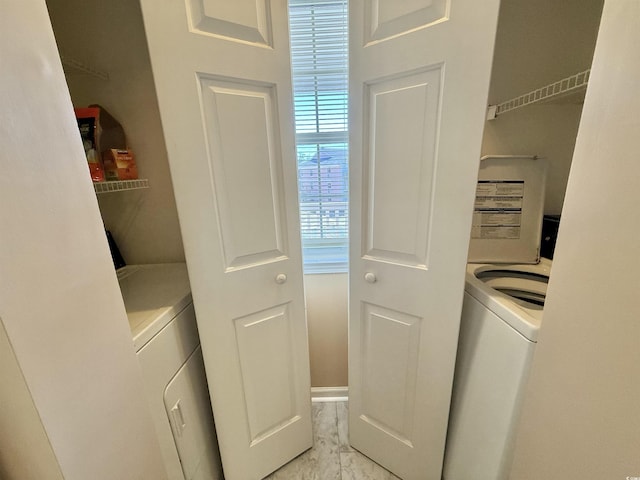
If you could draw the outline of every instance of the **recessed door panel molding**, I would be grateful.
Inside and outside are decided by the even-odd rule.
[[[365,85],[364,125],[363,198],[366,213],[363,219],[363,258],[427,269],[428,265],[430,228],[433,203],[433,186],[436,180],[437,150],[437,141],[440,128],[441,92],[443,65],[433,67]]]
[[[255,265],[281,260],[287,258],[286,231],[286,214],[282,191],[282,160],[280,148],[274,86],[223,79],[200,75],[202,109],[209,156],[211,180],[215,197],[226,272]]]
[[[249,436],[252,446],[301,418],[298,411],[295,390],[295,363],[294,346],[292,341],[291,320],[287,304],[239,318],[234,321],[238,348],[248,422]]]
[[[362,317],[361,344],[362,392],[360,418],[374,427],[393,437],[412,448],[412,432],[414,415],[421,321],[419,317],[364,302],[361,309]]]
[[[447,20],[449,15],[450,0],[366,0],[365,5],[365,45],[372,44],[400,36]]]
[[[186,0],[187,14],[190,32],[218,37],[233,41],[265,47],[272,47],[272,33],[270,0],[225,0]]]

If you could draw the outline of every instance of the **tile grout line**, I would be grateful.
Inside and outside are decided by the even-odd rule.
[[[338,402],[335,402],[335,413],[336,433],[337,449],[339,469],[340,479],[338,480],[343,480],[342,459],[342,449],[340,437],[340,422],[338,412]]]

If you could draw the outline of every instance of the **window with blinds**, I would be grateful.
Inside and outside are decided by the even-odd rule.
[[[346,271],[348,262],[348,35],[347,0],[289,0],[289,11],[297,154],[300,213],[304,267],[305,273],[334,272]]]

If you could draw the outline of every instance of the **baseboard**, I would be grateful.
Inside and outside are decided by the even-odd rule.
[[[347,385],[342,387],[311,387],[311,397],[313,402],[347,401],[348,401],[348,389]]]

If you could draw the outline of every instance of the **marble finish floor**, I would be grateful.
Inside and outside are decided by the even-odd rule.
[[[348,409],[347,402],[313,402],[312,407],[313,429],[314,444],[312,448],[294,459],[269,476],[264,480],[400,480],[395,476],[386,470],[349,446],[348,439]]]

